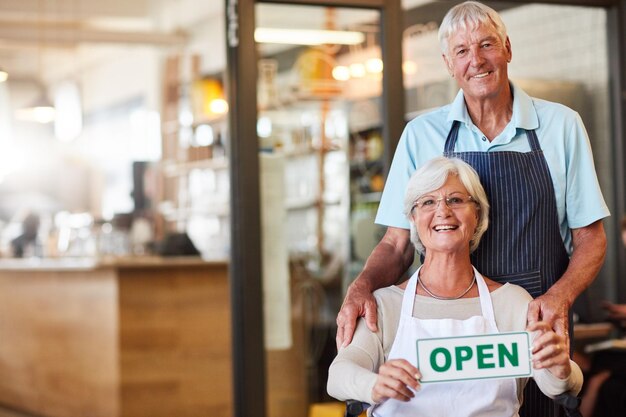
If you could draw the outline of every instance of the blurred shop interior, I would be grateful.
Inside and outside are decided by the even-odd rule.
[[[228,266],[231,250],[230,183],[229,132],[224,0],[0,0],[0,416],[160,416],[231,416],[233,412]],[[385,231],[373,221],[384,184],[381,28],[378,10],[264,3],[255,5],[257,54],[257,120],[239,121],[256,125],[257,138],[246,138],[259,149],[263,271],[258,272],[263,284],[268,416],[309,416],[332,399],[325,393],[326,371],[335,353],[335,318],[346,290]],[[617,138],[613,125],[610,43],[607,8],[514,1],[485,2],[502,13],[513,48],[510,79],[533,96],[563,103],[580,113],[590,137],[600,183],[613,216],[605,221],[610,246],[602,273],[576,307],[580,323],[603,322],[600,300],[626,302],[626,287],[618,232],[624,193],[615,183]],[[458,89],[443,65],[436,34],[444,12],[459,1],[402,0],[402,69],[406,120],[452,101]]]

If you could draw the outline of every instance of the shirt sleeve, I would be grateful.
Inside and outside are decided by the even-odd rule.
[[[329,395],[342,401],[349,400],[357,400],[373,405],[372,390],[378,376],[378,370],[385,361],[395,337],[402,298],[402,293],[386,288],[375,292],[378,315],[378,331],[374,333],[368,329],[364,319],[359,318],[352,342],[347,346],[339,350],[328,371],[328,380],[327,389]]]
[[[412,174],[416,169],[416,164],[410,144],[415,141],[410,140],[412,129],[412,123],[409,123],[405,128],[397,146],[391,166],[387,178],[376,217],[375,223],[385,226],[409,229],[409,223],[403,213],[403,203],[407,184]]]
[[[602,194],[596,173],[590,141],[582,121],[578,113],[573,112],[573,120],[566,144],[566,212],[567,224],[570,229],[588,226],[594,222],[610,215],[609,211]]]
[[[380,328],[378,333],[371,332],[365,324],[365,320],[361,318],[358,322],[352,342],[348,346],[341,348],[330,366],[327,387],[328,394],[337,399],[343,401],[351,399],[373,404],[372,395],[372,389],[376,381],[378,368],[384,361],[384,355],[381,340],[379,336]],[[383,323],[379,320],[379,326]]]
[[[568,378],[564,379],[560,379],[551,373],[547,369],[533,370],[533,378],[542,392],[551,399],[563,393],[570,393],[577,396],[581,390],[583,382],[583,375],[581,369],[574,361],[570,360],[571,372]]]

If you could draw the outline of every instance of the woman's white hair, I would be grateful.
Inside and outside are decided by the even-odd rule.
[[[474,29],[481,25],[486,25],[493,26],[497,33],[503,44],[506,42],[507,36],[506,28],[499,14],[491,8],[481,3],[474,1],[467,1],[457,5],[450,9],[445,16],[440,26],[438,33],[438,37],[441,49],[444,55],[448,56],[448,41],[451,36],[459,30]]]
[[[456,175],[478,206],[478,220],[476,229],[470,241],[470,253],[477,248],[481,238],[488,227],[489,220],[489,203],[485,191],[475,170],[465,162],[457,158],[437,157],[430,160],[413,174],[407,185],[404,202],[404,212],[409,221],[411,241],[417,251],[424,255],[425,250],[413,221],[412,216],[416,201],[422,196],[430,193],[442,187],[450,175]]]

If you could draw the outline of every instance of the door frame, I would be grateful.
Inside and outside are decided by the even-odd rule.
[[[259,167],[258,146],[256,130],[257,111],[256,102],[257,59],[254,39],[255,19],[255,3],[268,3],[359,8],[378,10],[380,14],[383,72],[382,117],[385,165],[387,170],[404,125],[404,109],[401,50],[402,35],[400,22],[402,18],[401,0],[225,0],[226,37],[227,49],[227,93],[229,105],[229,158],[231,221],[230,294],[232,330],[233,394],[234,416],[239,417],[262,417],[266,415],[266,399],[265,384],[266,378],[263,321],[262,278]]]
[[[383,120],[384,160],[388,168],[404,125],[404,91],[402,82],[401,31],[402,12],[400,0],[225,0],[227,59],[227,92],[229,104],[230,160],[231,248],[230,269],[234,397],[234,416],[239,417],[262,417],[266,416],[265,363],[261,269],[261,238],[258,146],[256,132],[257,109],[256,102],[257,58],[254,37],[256,3],[270,3],[378,9],[381,17],[382,55],[384,63],[382,108]],[[626,144],[626,28],[626,0],[541,0],[545,4],[601,7],[607,9],[612,118],[614,183],[615,204],[610,209],[618,220],[626,210]],[[618,276],[626,276],[626,256],[616,256]],[[626,302],[626,284],[616,280],[614,285],[621,302]],[[619,226],[607,231],[613,242],[620,242]],[[510,3],[528,4],[537,2],[517,0],[505,0]],[[615,248],[623,254],[624,248]]]

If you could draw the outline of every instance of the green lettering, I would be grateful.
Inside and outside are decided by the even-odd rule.
[[[451,355],[449,351],[442,347],[441,348],[437,348],[432,351],[430,357],[430,363],[434,371],[441,372],[447,371],[451,365]],[[436,356],[441,353],[443,355],[444,361],[443,365],[441,366],[438,365]]]
[[[489,352],[485,352],[488,350],[492,350],[494,345],[477,345],[477,351],[478,369],[492,368],[496,368],[494,363],[485,363],[485,359],[493,358],[493,353]]]
[[[505,367],[505,356],[511,364],[511,365],[515,366],[519,366],[519,359],[517,343],[515,341],[512,345],[512,352],[508,351],[504,344],[498,344],[498,349],[499,367]]]
[[[461,372],[463,366],[462,362],[467,361],[473,357],[472,349],[468,346],[459,346],[455,348],[456,369]]]

